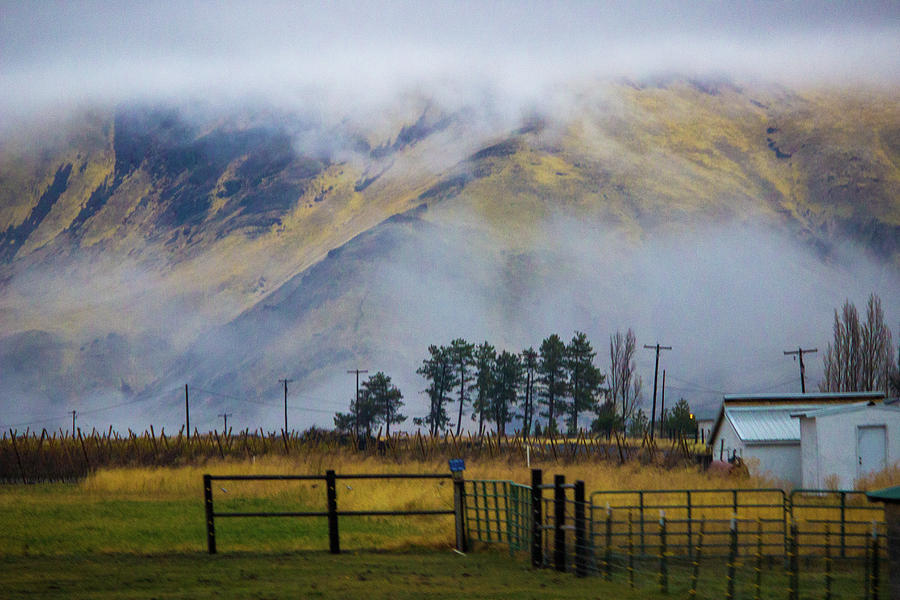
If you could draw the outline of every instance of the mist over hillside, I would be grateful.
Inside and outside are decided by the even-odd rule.
[[[170,10],[107,7],[92,20],[66,19],[70,5],[24,12],[10,5],[0,28],[0,84],[21,91],[3,99],[0,123],[0,427],[64,426],[77,409],[80,427],[178,427],[183,419],[184,383],[192,385],[192,425],[214,428],[225,411],[234,427],[281,427],[282,379],[289,378],[292,427],[330,426],[333,412],[347,409],[355,384],[347,369],[385,370],[402,387],[410,417],[424,413],[423,380],[414,374],[429,346],[460,337],[518,352],[553,333],[587,332],[602,370],[608,369],[608,336],[633,327],[640,344],[666,343],[667,404],[683,396],[703,412],[727,393],[799,390],[799,368],[781,351],[828,344],[833,310],[849,299],[861,306],[872,291],[883,299],[888,324],[900,323],[900,54],[894,4],[825,3],[780,9],[737,3],[714,10],[677,3],[542,6],[440,6],[413,15],[405,3],[357,9],[338,3],[327,10],[274,4],[255,14],[233,7],[213,16],[202,34],[194,21],[201,5],[188,3]],[[652,391],[653,353],[638,355],[647,401]],[[821,355],[807,359],[807,384],[814,388],[821,377]],[[347,35],[334,24],[357,29],[352,54],[333,50]],[[23,31],[55,32],[52,44],[38,49]],[[130,18],[139,35],[127,37],[106,26]],[[61,57],[74,50],[83,58],[76,65]],[[655,44],[635,30],[657,32]]]

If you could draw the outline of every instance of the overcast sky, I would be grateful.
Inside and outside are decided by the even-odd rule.
[[[147,96],[295,97],[301,89],[364,102],[430,83],[495,87],[505,94],[536,94],[562,79],[619,76],[640,77],[670,70],[688,74],[724,74],[780,80],[896,81],[900,74],[900,3],[887,1],[845,2],[677,2],[673,1],[549,2],[303,2],[27,2],[2,0],[0,10],[0,86],[4,91],[0,107],[8,116],[76,102],[112,102]]]

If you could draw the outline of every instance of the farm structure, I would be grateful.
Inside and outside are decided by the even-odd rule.
[[[750,459],[758,460],[758,470],[795,487],[803,485],[803,457],[801,449],[800,413],[812,413],[819,410],[850,405],[856,403],[880,402],[885,398],[882,392],[849,392],[838,393],[726,395],[709,438],[713,458],[723,460],[739,457],[746,461]]]
[[[900,405],[869,402],[800,411],[793,413],[799,420],[802,469],[802,487],[807,488],[838,487],[842,489],[851,489],[856,480],[870,473],[880,471],[900,459]]]

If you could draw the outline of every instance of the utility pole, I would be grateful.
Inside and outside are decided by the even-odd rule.
[[[231,413],[222,413],[224,414],[219,414],[218,416],[223,418],[224,422],[223,428],[224,426],[223,432],[227,435],[228,430],[227,425],[227,419],[229,416],[233,416],[233,414]]]
[[[359,374],[367,374],[368,370],[353,369],[355,370],[348,370],[347,373],[356,375],[356,400],[354,412],[355,414],[355,435],[358,441],[359,437],[359,412],[360,408],[359,403]]]
[[[666,423],[664,419],[665,419],[665,399],[666,377],[666,371],[664,368],[663,373],[662,387],[661,394],[660,423],[660,438],[664,437],[665,427]]]
[[[283,383],[284,387],[284,435],[287,436],[288,434],[288,429],[287,406],[288,383],[293,382],[293,379],[280,379],[278,383]]]
[[[185,424],[187,436],[188,441],[190,438],[190,433],[189,410],[189,396],[188,385],[186,382],[185,387]]]
[[[784,351],[784,355],[794,355],[796,360],[798,356],[799,358],[801,385],[801,392],[805,394],[805,368],[803,360],[803,354],[813,353],[817,353],[817,348],[811,349],[803,349],[800,347],[794,351]]]
[[[71,412],[72,416],[72,435],[74,439],[76,432],[76,415],[77,411],[76,410],[72,410]]]
[[[654,437],[655,419],[656,411],[657,383],[659,359],[660,350],[672,350],[672,347],[662,346],[658,343],[654,346],[648,345],[644,345],[644,348],[649,349],[655,349],[656,354],[654,378],[654,383],[653,400],[651,416],[650,437],[651,441]]]

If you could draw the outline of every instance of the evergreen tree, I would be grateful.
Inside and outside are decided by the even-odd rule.
[[[447,427],[450,421],[446,409],[447,395],[456,385],[455,373],[448,348],[443,346],[429,345],[429,357],[423,360],[422,366],[416,371],[430,383],[426,389],[429,398],[429,414],[423,418],[414,422],[427,425],[431,435],[436,435]]]
[[[485,419],[491,420],[491,405],[494,388],[494,364],[496,360],[496,349],[486,341],[476,347],[474,356],[475,370],[475,382],[476,392],[474,401],[472,419],[478,418],[479,424],[479,435],[483,435]]]
[[[390,435],[390,425],[404,422],[407,417],[399,412],[403,405],[401,392],[391,381],[390,377],[379,371],[362,384],[363,391],[374,407],[379,421],[386,425],[386,435]]]
[[[603,434],[610,438],[613,432],[622,428],[621,418],[617,412],[617,408],[615,403],[608,399],[597,407],[596,412],[597,416],[592,422],[591,427],[591,431],[596,434]]]
[[[335,428],[342,432],[349,433],[355,430],[355,426],[358,420],[360,430],[365,432],[366,438],[371,437],[371,430],[381,422],[381,415],[378,408],[366,388],[362,386],[358,396],[351,399],[349,413],[336,413],[334,420]]]
[[[697,428],[697,424],[690,409],[688,402],[684,398],[680,398],[670,412],[668,410],[665,425],[673,437],[677,438],[681,436],[693,436]]]
[[[565,345],[557,334],[553,334],[541,342],[538,370],[539,393],[540,401],[548,409],[540,414],[548,419],[544,434],[555,434],[559,432],[556,420],[568,388],[566,377],[565,358]]]
[[[460,435],[464,408],[465,404],[469,401],[469,391],[465,388],[472,380],[470,369],[473,363],[474,344],[466,342],[463,338],[457,338],[452,341],[449,350],[451,359],[455,370],[459,394],[458,398],[459,406],[456,435]]]
[[[534,403],[535,377],[538,366],[538,354],[532,346],[522,351],[521,362],[523,368],[524,386],[523,419],[523,431],[526,436],[530,434],[534,417]]]
[[[578,430],[578,415],[585,411],[593,411],[596,407],[598,390],[605,377],[593,363],[593,359],[596,355],[585,333],[576,331],[565,352],[565,366],[568,378],[571,397],[571,402],[569,407],[570,413],[567,420],[569,434],[576,434]]]
[[[390,436],[390,425],[402,423],[407,418],[398,411],[403,405],[401,392],[391,381],[390,377],[380,371],[361,384],[358,400],[355,396],[351,401],[349,413],[336,413],[333,420],[335,429],[343,433],[349,433],[355,430],[355,426],[358,417],[359,426],[367,438],[371,436],[375,427],[382,423],[386,425],[386,433]]]
[[[498,435],[505,436],[505,427],[510,418],[512,408],[517,402],[519,389],[522,377],[522,367],[518,355],[504,350],[496,357],[494,372],[494,391],[491,401],[491,407],[494,421],[497,428]]]

